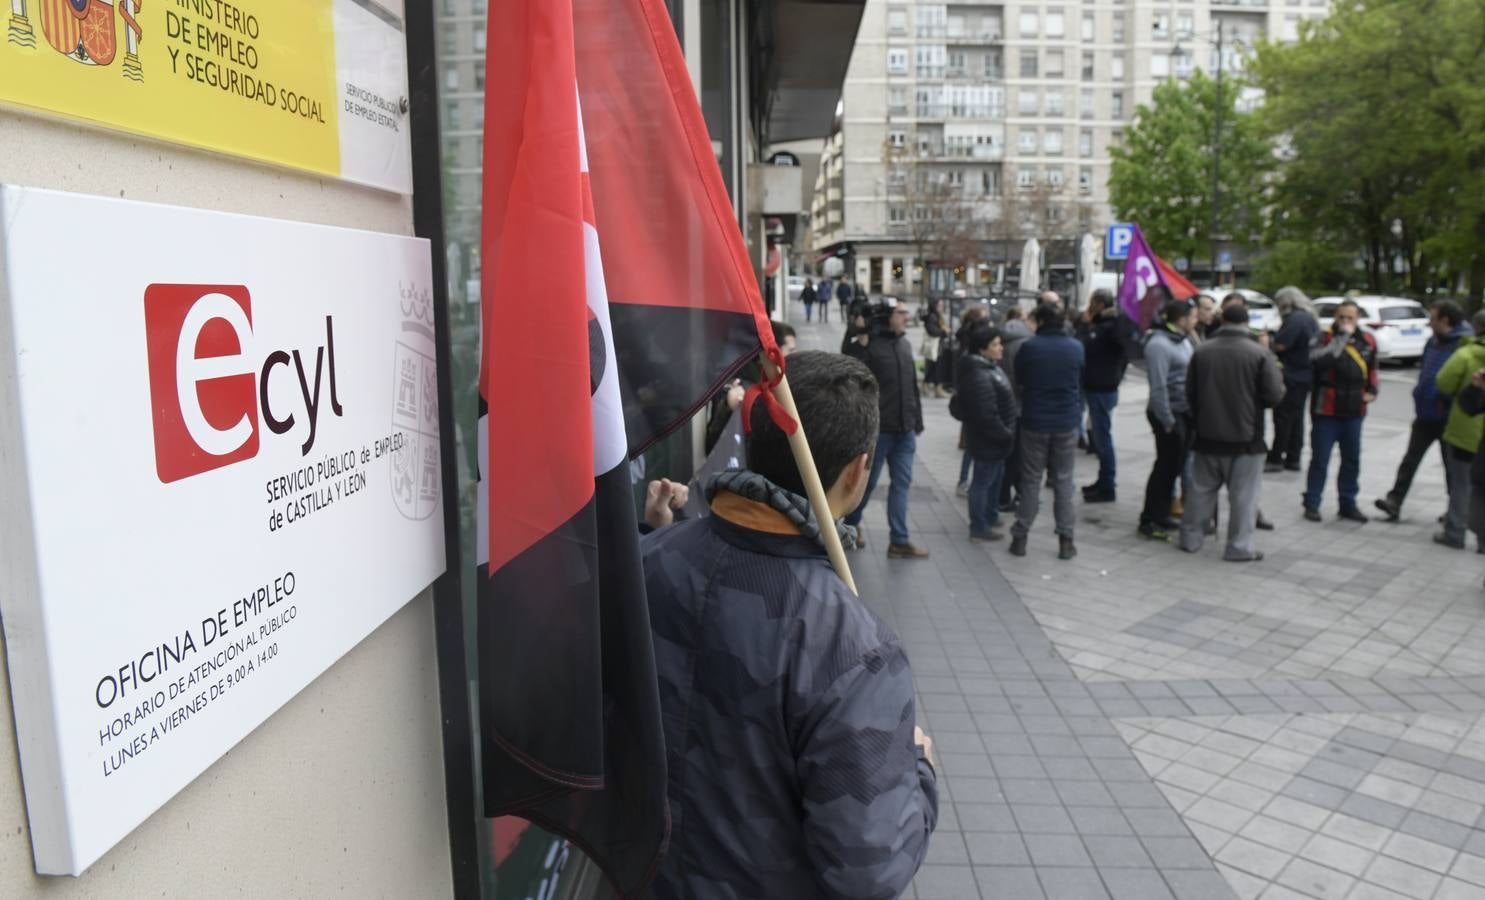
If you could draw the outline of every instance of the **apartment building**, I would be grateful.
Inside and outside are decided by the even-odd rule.
[[[1324,17],[1330,0],[1041,0],[1037,2],[916,2],[912,0],[869,0],[848,71],[836,129],[825,143],[811,211],[811,246],[814,257],[839,256],[872,292],[912,291],[925,277],[933,290],[994,280],[1001,265],[1018,261],[1024,240],[1035,236],[1049,251],[1049,262],[1070,261],[1076,235],[1100,232],[1113,218],[1108,196],[1109,148],[1120,143],[1139,105],[1150,101],[1155,87],[1165,80],[1189,78],[1196,69],[1216,72],[1220,29],[1224,72],[1240,71],[1253,45],[1263,39],[1293,40],[1305,18]]]

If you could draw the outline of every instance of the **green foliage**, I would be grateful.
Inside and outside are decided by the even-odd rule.
[[[1269,244],[1253,269],[1249,281],[1250,287],[1271,294],[1286,285],[1301,285],[1311,293],[1339,293],[1355,285],[1359,274],[1352,264],[1354,258],[1352,254],[1338,250],[1330,243],[1312,240],[1285,239]]]
[[[1262,133],[1283,149],[1273,189],[1272,239],[1277,242],[1322,243],[1356,252],[1365,264],[1370,288],[1423,290],[1467,280],[1476,303],[1485,289],[1485,4],[1477,0],[1336,0],[1329,18],[1307,25],[1297,43],[1261,45],[1250,70],[1266,95],[1259,116]],[[1307,268],[1314,260],[1292,253],[1273,266]],[[1390,272],[1394,258],[1403,257],[1411,274],[1406,285]]]
[[[1242,84],[1224,77],[1219,97],[1216,81],[1198,72],[1185,82],[1168,81],[1155,88],[1152,106],[1141,105],[1123,146],[1111,148],[1113,161],[1109,183],[1111,203],[1121,219],[1138,222],[1154,249],[1167,258],[1201,259],[1209,249],[1212,235],[1213,140],[1220,144],[1220,172],[1216,227],[1219,237],[1239,243],[1254,243],[1263,232],[1264,176],[1272,161],[1272,153],[1258,131],[1252,113],[1238,113],[1235,103]],[[1219,106],[1221,110],[1220,136],[1216,129]]]

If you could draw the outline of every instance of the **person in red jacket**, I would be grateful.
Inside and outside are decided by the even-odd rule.
[[[1361,523],[1369,521],[1358,505],[1362,429],[1368,405],[1376,400],[1379,389],[1377,347],[1372,336],[1359,330],[1360,307],[1349,299],[1336,308],[1332,330],[1322,337],[1320,348],[1312,352],[1311,361],[1315,374],[1315,391],[1312,408],[1312,454],[1303,501],[1305,518],[1310,521],[1321,522],[1320,503],[1328,476],[1328,466],[1333,447],[1340,444],[1341,460],[1338,482],[1339,518]]]

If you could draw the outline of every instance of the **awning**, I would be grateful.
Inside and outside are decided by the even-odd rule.
[[[758,75],[754,87],[754,101],[758,108],[762,145],[829,136],[866,0],[755,0],[754,8],[758,54],[754,57]]]

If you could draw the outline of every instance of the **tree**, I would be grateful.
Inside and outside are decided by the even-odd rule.
[[[1264,175],[1273,160],[1270,146],[1260,137],[1252,113],[1237,111],[1236,100],[1242,85],[1234,78],[1224,78],[1220,93],[1214,80],[1197,71],[1187,82],[1168,81],[1155,88],[1152,106],[1140,105],[1123,146],[1111,147],[1112,166],[1109,180],[1110,202],[1121,219],[1137,222],[1156,251],[1170,257],[1201,258],[1213,242],[1213,148],[1220,145],[1219,188],[1215,237],[1250,246],[1258,241],[1263,231]],[[1216,131],[1218,107],[1222,110],[1220,134]]]
[[[1485,292],[1485,51],[1485,4],[1470,0],[1336,0],[1329,18],[1307,24],[1296,44],[1260,46],[1251,70],[1266,96],[1260,115],[1261,130],[1283,148],[1274,185],[1273,240],[1324,245],[1352,253],[1363,261],[1368,286],[1379,291],[1401,283],[1392,265],[1399,258],[1406,264],[1406,286],[1416,292],[1466,281],[1473,303]]]
[[[926,298],[929,285],[928,273],[930,264],[953,267],[965,265],[975,256],[978,243],[978,229],[975,221],[976,203],[965,191],[963,185],[951,182],[951,167],[932,167],[927,161],[911,158],[903,149],[887,148],[889,207],[898,209],[903,217],[908,241],[913,247],[917,262],[924,267],[924,277],[919,279],[919,297]]]

